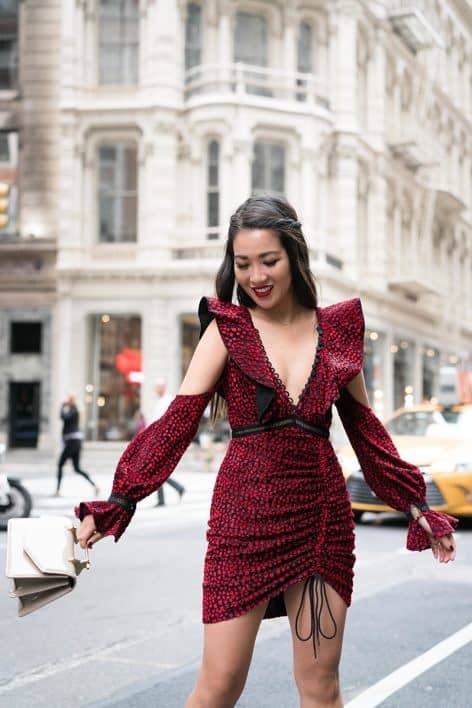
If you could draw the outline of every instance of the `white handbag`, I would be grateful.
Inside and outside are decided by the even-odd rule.
[[[83,569],[91,567],[87,548],[85,552],[85,560],[80,560],[75,557],[75,546],[77,542],[74,523],[68,517],[45,517],[35,518],[12,518],[8,522],[6,565],[6,576],[14,581],[10,596],[18,599],[18,615],[21,617],[34,611],[70,592],[75,586],[77,577]]]

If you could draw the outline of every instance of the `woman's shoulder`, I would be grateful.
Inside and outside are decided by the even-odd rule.
[[[198,308],[198,314],[201,326],[201,336],[213,319],[216,319],[221,335],[228,335],[241,329],[248,322],[247,313],[243,306],[222,300],[214,296],[205,296],[201,298]]]
[[[231,302],[225,301],[215,296],[203,296],[200,301],[198,309],[199,316],[207,314],[211,314],[214,316],[226,317],[232,319],[238,319],[245,316],[245,309],[242,305],[238,305]]]
[[[341,300],[325,307],[319,308],[325,318],[334,324],[338,323],[339,324],[358,324],[364,322],[364,317],[361,300],[359,297],[354,297],[347,300]]]

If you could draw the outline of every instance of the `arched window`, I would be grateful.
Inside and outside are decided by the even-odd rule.
[[[138,80],[139,21],[139,0],[100,0],[98,11],[98,47],[99,85],[137,84]]]
[[[211,140],[208,145],[207,152],[207,235],[208,239],[217,239],[219,235],[220,215],[220,191],[219,187],[220,171],[220,146],[218,140]]]
[[[252,194],[259,194],[267,191],[284,194],[285,190],[285,163],[286,161],[285,148],[282,144],[265,141],[257,141],[254,146],[254,152],[252,166]]]
[[[234,40],[234,62],[257,67],[268,67],[268,35],[266,17],[244,12],[237,12],[236,16]],[[272,96],[272,91],[266,85],[267,81],[266,74],[260,71],[250,71],[246,68],[244,75],[245,91],[250,94]]]
[[[100,242],[135,242],[137,238],[137,144],[128,142],[101,143],[98,149],[99,172],[98,179],[98,194],[99,238]]]

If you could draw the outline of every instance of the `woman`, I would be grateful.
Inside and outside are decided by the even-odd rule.
[[[236,704],[245,682],[259,625],[264,618],[288,615],[293,638],[294,671],[302,708],[342,705],[338,683],[338,672],[346,610],[351,601],[354,555],[354,522],[344,478],[328,437],[334,401],[369,484],[382,499],[410,517],[407,547],[415,551],[430,547],[440,563],[455,559],[455,543],[452,534],[458,520],[427,509],[423,476],[417,468],[400,459],[390,437],[369,406],[362,371],[364,321],[358,297],[320,309],[302,230],[294,209],[280,196],[250,197],[231,217],[225,256],[216,278],[217,298],[203,298],[199,307],[202,335],[179,392],[162,418],[148,428],[129,445],[119,461],[109,502],[82,503],[75,511],[82,521],[78,534],[82,546],[90,546],[105,535],[121,536],[131,518],[137,501],[154,491],[169,476],[193,437],[208,401],[212,398],[213,416],[225,398],[233,435],[215,484],[208,526],[203,588],[204,649],[201,670],[185,708],[222,708]],[[231,303],[235,284],[239,306]]]

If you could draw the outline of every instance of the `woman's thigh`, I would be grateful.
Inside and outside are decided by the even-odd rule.
[[[304,595],[302,608],[299,614],[305,580],[295,584],[286,590],[284,595],[292,636],[294,663],[294,672],[297,683],[322,672],[333,674],[337,673],[340,662],[347,607],[344,601],[339,595],[329,584],[325,583],[326,596],[323,600],[320,621],[319,644],[316,640],[316,659],[314,654],[313,639],[311,635],[312,625],[308,587]],[[322,588],[318,587],[318,612],[321,608]],[[302,638],[310,637],[304,641],[299,638],[296,629]]]
[[[238,617],[216,623],[204,624],[204,640],[201,677],[237,677],[241,680],[245,681],[251,660],[257,633],[267,607],[268,602],[264,602],[243,615]]]

